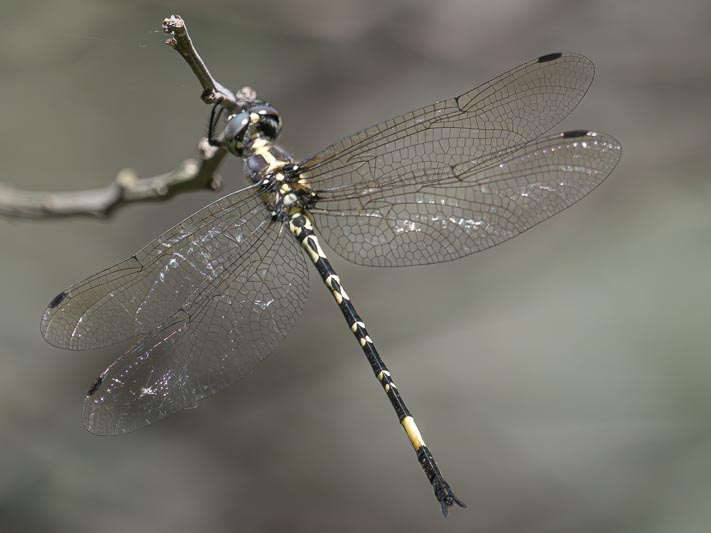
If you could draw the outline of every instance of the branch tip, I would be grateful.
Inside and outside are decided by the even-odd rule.
[[[180,16],[174,15],[163,20],[162,24],[164,31],[170,36],[165,42],[178,52],[188,64],[197,78],[203,89],[201,97],[204,102],[208,104],[220,103],[228,109],[234,109],[238,105],[234,93],[217,82],[210,72],[194,46],[184,21]]]
[[[180,15],[172,15],[164,19],[162,25],[165,33],[181,32],[185,32],[185,22]]]

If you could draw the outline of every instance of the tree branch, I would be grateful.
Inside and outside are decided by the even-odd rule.
[[[40,192],[21,190],[0,183],[0,216],[23,218],[31,218],[79,216],[106,217],[113,213],[116,208],[127,203],[147,201],[163,201],[181,193],[199,190],[221,190],[222,179],[215,171],[226,154],[225,150],[210,146],[205,138],[199,143],[200,160],[189,159],[182,162],[173,170],[165,174],[146,178],[139,178],[132,169],[125,169],[119,172],[113,182],[102,188],[69,192]]]

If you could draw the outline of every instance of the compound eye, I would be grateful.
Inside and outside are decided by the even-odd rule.
[[[245,143],[248,139],[246,138],[250,124],[250,117],[248,112],[241,112],[229,119],[224,131],[224,143],[227,149],[234,155],[241,157],[245,148]]]
[[[250,113],[252,116],[252,120],[261,135],[272,141],[278,137],[282,125],[280,115],[276,109],[267,105],[259,105],[251,108]]]

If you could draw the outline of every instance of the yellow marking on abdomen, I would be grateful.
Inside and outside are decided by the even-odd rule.
[[[325,254],[321,248],[318,239],[314,235],[310,235],[302,240],[302,246],[307,252],[310,256],[313,262],[315,263],[321,258],[326,258]],[[313,243],[315,250],[309,245],[309,241]]]
[[[387,370],[383,370],[378,373],[377,378],[381,382],[384,376],[389,376],[392,374]]]
[[[422,446],[426,446],[418,428],[412,416],[406,416],[401,422],[401,423],[405,430],[415,450],[419,450]]]
[[[290,229],[292,233],[293,234],[297,237],[299,237],[303,231],[301,227],[298,226],[293,223],[293,219],[290,222]]]
[[[372,344],[372,339],[368,336],[366,335],[365,337],[361,338],[360,339],[360,344],[363,348],[368,343]],[[341,301],[337,302],[340,303],[340,302]]]
[[[360,321],[356,321],[351,327],[352,332],[354,333],[356,332],[358,327],[365,328],[365,326],[364,322]]]
[[[344,289],[340,281],[340,278],[336,275],[330,275],[326,278],[325,282],[329,288],[331,288],[333,294],[338,304],[342,303],[344,299],[348,300],[349,298]],[[333,283],[334,281],[339,285],[337,290]]]

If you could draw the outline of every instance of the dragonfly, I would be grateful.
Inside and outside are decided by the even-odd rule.
[[[52,299],[41,321],[41,333],[51,345],[70,350],[93,350],[131,339],[133,344],[96,378],[86,394],[82,421],[89,432],[106,436],[131,432],[185,409],[251,373],[281,342],[296,323],[308,295],[310,261],[332,295],[404,429],[445,516],[452,505],[465,506],[446,481],[390,372],[321,243],[351,263],[379,267],[404,267],[452,261],[497,245],[522,233],[582,199],[605,180],[621,158],[621,144],[609,134],[583,129],[547,134],[578,105],[592,83],[595,68],[588,58],[570,52],[540,56],[460,95],[390,119],[344,139],[301,161],[293,158],[275,142],[282,129],[282,119],[274,106],[255,97],[242,98],[227,112],[216,103],[210,119],[210,142],[243,160],[248,185],[208,205],[171,228],[129,258],[66,289]]]

